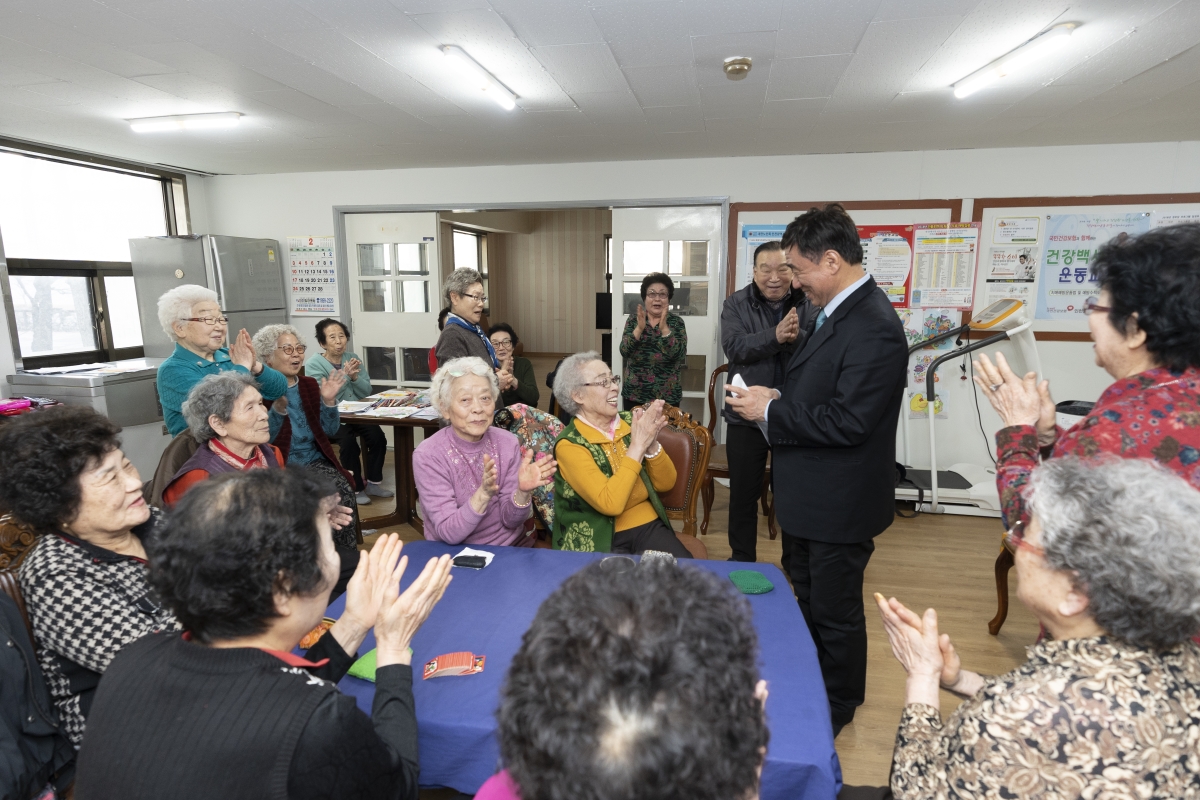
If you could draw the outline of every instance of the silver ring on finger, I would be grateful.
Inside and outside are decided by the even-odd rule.
[[[1002,384],[998,383],[990,386],[990,391],[995,392],[996,392],[1001,388]]]

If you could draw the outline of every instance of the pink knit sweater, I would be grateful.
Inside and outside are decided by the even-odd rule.
[[[453,544],[510,545],[522,541],[524,523],[532,513],[532,504],[520,508],[514,503],[521,457],[519,441],[514,434],[491,426],[479,442],[469,442],[459,437],[450,426],[423,440],[413,453],[413,468],[425,530],[425,539]],[[482,483],[484,453],[491,455],[497,466],[498,492],[489,502],[482,515],[475,513],[468,500]]]

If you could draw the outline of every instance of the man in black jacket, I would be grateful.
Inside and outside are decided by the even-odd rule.
[[[791,287],[792,274],[779,241],[761,243],[755,251],[751,283],[725,299],[721,317],[722,346],[728,360],[728,380],[739,374],[745,384],[781,388],[788,360],[804,342],[806,326],[815,312],[803,293]],[[728,535],[734,561],[756,562],[758,505],[769,448],[766,439],[757,426],[727,407],[722,412],[727,424],[725,437],[730,486]]]
[[[828,694],[835,734],[851,721],[864,696],[867,655],[867,638],[863,599],[863,574],[874,547],[872,539],[889,527],[894,516],[895,435],[904,387],[907,353],[903,327],[889,301],[862,268],[862,249],[854,222],[840,205],[833,204],[801,215],[786,228],[782,242],[793,270],[793,286],[802,289],[818,312],[806,344],[789,362],[782,392],[763,386],[726,390],[735,395],[726,404],[750,421],[765,420],[772,449],[777,516],[783,527],[785,558],[798,601],[816,646]]]

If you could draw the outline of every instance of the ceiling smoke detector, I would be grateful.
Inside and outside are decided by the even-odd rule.
[[[734,81],[738,81],[744,79],[750,71],[752,66],[752,61],[750,57],[731,57],[725,59],[723,63],[723,69],[728,79]]]

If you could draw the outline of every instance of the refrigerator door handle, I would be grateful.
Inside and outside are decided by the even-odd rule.
[[[223,277],[223,267],[221,263],[217,244],[214,238],[210,236],[207,237],[209,245],[211,249],[212,261],[214,267],[213,272],[213,276],[217,285],[216,287],[219,297],[219,301],[223,311],[226,309],[227,301]]]

